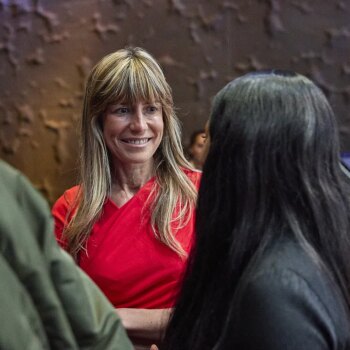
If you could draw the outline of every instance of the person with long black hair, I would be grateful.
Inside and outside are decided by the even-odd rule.
[[[214,100],[209,126],[210,146],[199,192],[196,227],[196,243],[191,253],[183,287],[170,322],[162,349],[171,350],[241,349],[246,350],[291,350],[350,349],[350,195],[349,180],[340,168],[338,132],[332,109],[322,91],[306,77],[292,72],[274,70],[247,74],[232,81],[218,93]]]

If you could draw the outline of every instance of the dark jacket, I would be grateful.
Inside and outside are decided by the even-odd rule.
[[[231,318],[224,333],[226,337],[219,349],[266,350],[341,350],[350,349],[350,325],[340,297],[328,276],[305,252],[299,244],[290,239],[282,239],[266,251],[264,255],[251,264],[241,280],[232,309],[230,311]]]
[[[128,350],[133,348],[114,309],[90,279],[78,268],[70,257],[58,247],[54,238],[51,215],[47,204],[26,179],[17,171],[0,161],[0,277],[1,281],[0,296],[0,349],[9,350],[30,350],[53,349],[65,350],[78,349],[91,349],[102,350],[113,349]]]

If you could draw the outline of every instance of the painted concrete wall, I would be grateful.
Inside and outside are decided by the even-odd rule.
[[[159,60],[172,87],[179,116],[183,123],[185,144],[193,130],[203,127],[209,113],[211,97],[229,80],[248,71],[270,67],[292,69],[309,76],[324,89],[338,116],[343,150],[350,150],[350,1],[326,0],[143,0],[0,0],[0,157],[22,170],[45,195],[51,203],[68,187],[74,184],[76,180],[78,137],[77,130],[81,107],[84,82],[91,67],[104,55],[127,45],[141,46],[148,50]]]

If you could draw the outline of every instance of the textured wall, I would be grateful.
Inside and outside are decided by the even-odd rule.
[[[336,111],[340,126],[343,150],[350,150],[350,115],[349,111],[350,95],[350,2],[333,0],[240,0],[234,1],[212,0],[0,0],[0,156],[23,171],[46,196],[51,203],[69,186],[75,183],[77,162],[77,128],[81,106],[84,82],[90,68],[105,54],[130,44],[146,48],[159,60],[172,87],[179,115],[183,123],[185,143],[193,130],[203,126],[210,110],[210,100],[217,90],[234,77],[250,70],[275,67],[296,70],[312,78],[324,89]]]

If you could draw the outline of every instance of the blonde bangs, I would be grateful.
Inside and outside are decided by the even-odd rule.
[[[131,103],[142,100],[143,101],[159,102],[165,105],[169,98],[170,90],[166,82],[163,74],[158,67],[153,65],[151,67],[150,62],[144,62],[144,59],[137,57],[132,57],[129,61],[112,68],[106,76],[104,86],[101,92],[108,104],[116,102]]]

